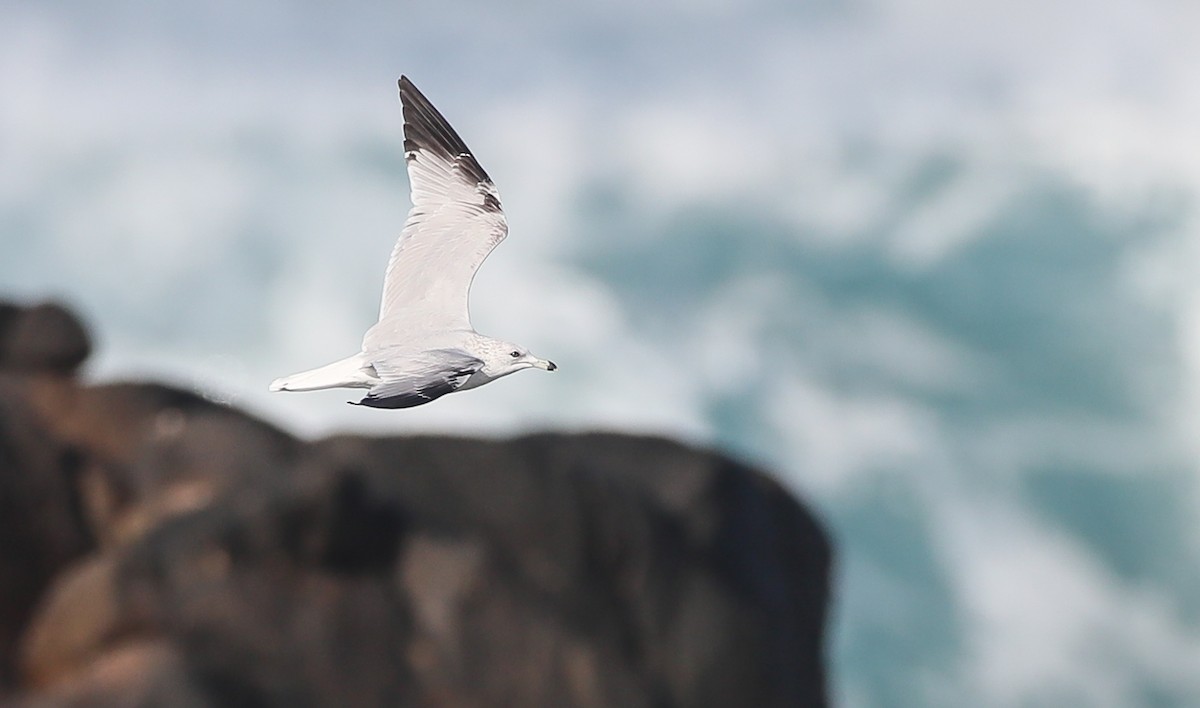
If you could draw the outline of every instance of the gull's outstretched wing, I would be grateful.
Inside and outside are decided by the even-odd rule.
[[[414,332],[469,329],[468,296],[471,282],[482,261],[507,235],[507,224],[492,181],[448,122],[406,77],[399,78],[399,89],[404,119],[404,147],[411,187],[412,206],[402,233],[393,249],[386,273],[379,320],[364,337],[364,352],[403,341]]]
[[[423,404],[456,390],[483,366],[483,361],[460,349],[438,349],[424,352],[397,355],[385,350],[380,353],[382,357],[371,364],[381,379],[358,404],[378,408],[407,408]]]

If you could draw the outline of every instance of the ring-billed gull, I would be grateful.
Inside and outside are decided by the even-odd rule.
[[[360,353],[322,367],[274,380],[271,391],[306,391],[335,388],[369,388],[360,404],[380,408],[406,408],[423,404],[449,393],[477,387],[504,376],[532,366],[554,372],[556,364],[532,355],[522,346],[476,333],[469,322],[468,298],[471,282],[478,267],[507,234],[507,225],[495,186],[455,130],[406,76],[398,80],[404,120],[404,150],[411,186],[412,208],[388,262],[378,322],[365,333]]]

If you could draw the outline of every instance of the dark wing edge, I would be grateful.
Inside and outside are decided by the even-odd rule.
[[[478,162],[462,139],[443,116],[407,77],[402,75],[398,83],[404,118],[404,149],[407,157],[416,152],[429,151],[454,164],[477,183],[491,183],[491,179]]]

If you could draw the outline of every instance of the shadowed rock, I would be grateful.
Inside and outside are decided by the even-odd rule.
[[[84,516],[77,485],[82,458],[76,451],[52,438],[25,403],[22,387],[10,378],[0,375],[0,693],[14,682],[17,644],[33,608],[55,574],[70,562],[88,552],[94,545]]]
[[[52,303],[45,303],[27,308],[0,302],[0,369],[15,371],[71,374],[87,359],[91,349],[90,339],[81,322],[62,306]]]
[[[824,706],[823,639],[831,557],[827,540],[813,517],[771,479],[721,455],[660,439],[611,434],[539,434],[508,440],[431,437],[378,439],[340,436],[307,444],[230,407],[156,384],[90,385],[24,372],[0,381],[0,518],[0,667],[24,692],[9,697],[12,706]]]
[[[29,386],[31,400],[55,436],[80,450],[86,450],[94,463],[83,481],[85,505],[98,537],[106,543],[130,539],[166,516],[206,505],[229,490],[250,485],[261,476],[284,478],[300,453],[301,443],[291,436],[240,411],[188,392],[157,384],[131,383],[66,387],[54,381],[33,381]]]
[[[483,543],[489,556],[500,559],[509,580],[499,584],[526,590],[512,601],[536,597],[536,606],[520,611],[509,606],[502,615],[511,625],[500,631],[453,637],[466,656],[521,657],[526,675],[567,676],[565,667],[555,667],[556,657],[519,650],[534,640],[522,634],[550,625],[586,630],[587,646],[606,649],[599,680],[627,675],[642,695],[680,705],[790,705],[819,703],[823,676],[821,639],[828,588],[829,545],[815,521],[771,480],[728,459],[660,439],[613,435],[547,435],[497,441],[443,438],[329,439],[314,446],[321,464],[375,475],[406,503],[411,516],[430,529],[451,529],[471,543]],[[533,617],[549,608],[557,613],[553,619],[521,625],[522,611]],[[601,705],[627,705],[630,697],[601,692]],[[525,696],[526,705],[555,705],[547,696]],[[467,666],[461,678],[485,669]],[[458,541],[456,557],[470,552]]]

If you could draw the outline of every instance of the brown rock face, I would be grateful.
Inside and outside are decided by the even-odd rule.
[[[0,381],[0,507],[0,672],[15,706],[824,706],[823,643],[831,551],[815,518],[768,477],[723,456],[660,439],[611,434],[542,434],[501,441],[442,437],[372,439],[344,435],[307,444],[229,407],[155,384],[81,385],[68,378],[21,374]]]
[[[22,401],[21,386],[0,373],[0,689],[13,686],[16,678],[15,663],[17,647],[32,610],[56,574],[68,564],[95,547],[84,516],[77,483],[82,466],[80,454],[53,437]]]
[[[62,306],[52,303],[45,303],[26,308],[0,302],[0,369],[27,372],[73,373],[90,355],[91,345],[89,337],[81,322]]]

